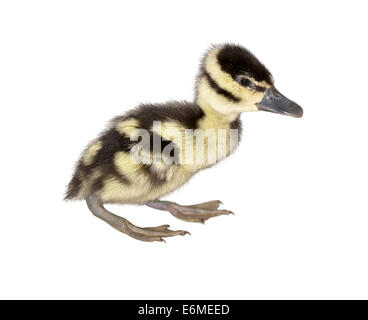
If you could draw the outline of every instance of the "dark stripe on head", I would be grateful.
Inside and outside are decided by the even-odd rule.
[[[251,87],[253,90],[260,92],[265,92],[265,91],[267,88],[261,86],[255,85]]]
[[[252,83],[253,84],[248,87],[255,91],[261,92],[265,92],[267,88],[257,85],[256,84],[252,82]]]
[[[230,92],[220,87],[215,81],[209,74],[207,71],[204,71],[204,75],[206,78],[211,88],[213,89],[219,94],[232,101],[232,102],[236,102],[236,103],[241,101],[241,99],[235,96]]]
[[[241,73],[247,73],[259,82],[264,81],[271,85],[273,84],[271,74],[265,66],[249,51],[243,47],[237,45],[229,44],[225,44],[220,50],[217,56],[218,63],[223,71],[229,74],[234,78]]]

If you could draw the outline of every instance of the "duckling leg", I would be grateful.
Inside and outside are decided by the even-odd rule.
[[[102,202],[97,196],[92,194],[87,197],[86,201],[88,207],[93,214],[97,217],[101,219],[109,224],[116,229],[136,239],[149,242],[154,241],[164,241],[163,237],[172,237],[172,236],[189,234],[189,232],[183,230],[179,230],[175,231],[169,229],[169,225],[165,225],[154,227],[141,228],[134,225],[127,220],[110,212],[104,208]]]
[[[146,203],[146,205],[153,208],[170,212],[171,214],[179,219],[190,222],[198,222],[203,223],[210,218],[223,215],[235,214],[228,210],[217,210],[221,203],[222,205],[221,201],[216,200],[199,204],[186,206],[177,204],[178,203],[167,201],[153,201]]]

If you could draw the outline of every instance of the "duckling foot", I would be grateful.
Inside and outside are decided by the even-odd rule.
[[[149,242],[156,241],[161,241],[165,242],[164,237],[170,237],[178,235],[182,235],[183,236],[190,233],[186,231],[182,230],[170,230],[168,225],[163,225],[155,227],[148,227],[144,228],[138,227],[133,224],[127,220],[110,212],[104,208],[102,203],[96,195],[91,195],[86,199],[88,207],[92,213],[96,216],[109,224],[116,229],[138,240]]]
[[[168,225],[164,225],[156,227],[148,227],[144,228],[138,227],[134,225],[125,219],[121,219],[126,220],[123,224],[119,226],[118,230],[136,239],[144,241],[160,241],[165,242],[164,237],[170,237],[174,236],[179,235],[183,236],[190,233],[186,231],[182,230],[170,230]]]
[[[167,201],[153,201],[146,203],[146,205],[153,208],[170,212],[174,216],[179,219],[189,222],[196,222],[203,223],[210,218],[223,215],[235,214],[228,210],[218,210],[218,207],[222,204],[221,201],[216,200],[199,204],[186,206],[177,204],[178,203]]]

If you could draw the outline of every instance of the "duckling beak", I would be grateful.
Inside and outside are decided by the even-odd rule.
[[[266,89],[265,94],[261,102],[257,103],[258,110],[266,111],[280,114],[287,115],[298,118],[302,117],[303,113],[303,109],[299,105],[292,101],[287,98],[283,95],[274,87],[269,87],[271,88]]]

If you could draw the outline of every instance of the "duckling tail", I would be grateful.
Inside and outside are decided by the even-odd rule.
[[[75,198],[79,195],[81,189],[82,183],[81,179],[76,175],[75,173],[72,179],[68,185],[67,190],[65,194],[64,200],[71,200]]]

